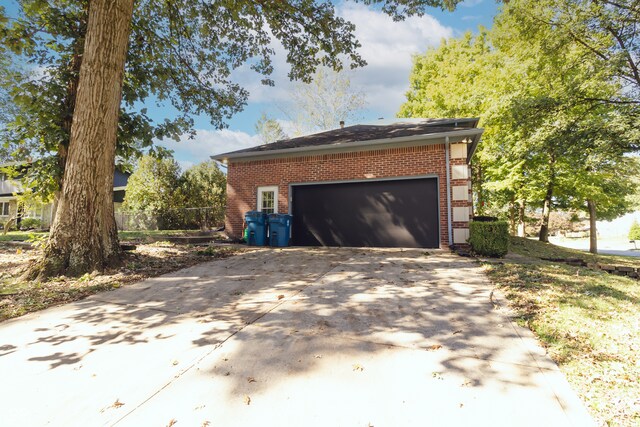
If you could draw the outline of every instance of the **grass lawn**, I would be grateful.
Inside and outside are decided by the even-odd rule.
[[[150,242],[161,240],[167,237],[178,236],[188,236],[201,234],[196,230],[150,230],[148,231],[119,231],[119,236],[120,240],[125,241]],[[26,241],[32,239],[34,237],[47,236],[49,232],[19,231],[9,231],[5,236],[0,229],[0,242],[7,241]]]
[[[26,241],[30,239],[35,236],[36,237],[44,236],[48,235],[48,232],[23,231],[8,231],[5,236],[0,229],[0,242],[13,241]]]
[[[600,425],[640,426],[640,280],[610,274],[581,267],[574,267],[562,263],[545,261],[540,258],[580,258],[590,263],[595,262],[640,267],[640,258],[612,256],[600,256],[521,238],[512,238],[510,252],[501,264],[487,264],[486,268],[490,278],[503,292],[517,315],[517,321],[532,330],[539,338]]]

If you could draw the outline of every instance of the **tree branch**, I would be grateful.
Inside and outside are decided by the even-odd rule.
[[[611,26],[606,26],[607,31],[614,37],[627,58],[627,62],[630,68],[631,68],[632,74],[637,84],[640,86],[640,73],[638,69],[638,65],[635,62],[624,41],[619,33],[614,30]]]

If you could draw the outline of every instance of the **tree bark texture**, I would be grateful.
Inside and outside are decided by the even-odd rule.
[[[550,173],[549,179],[547,184],[547,188],[543,202],[542,221],[539,234],[539,241],[544,242],[548,242],[549,228],[549,220],[550,216],[552,199],[555,183],[555,157],[551,156],[549,163]]]
[[[589,213],[590,227],[589,233],[590,237],[590,247],[589,251],[594,254],[598,254],[597,241],[597,228],[596,223],[597,219],[596,210],[596,205],[595,201],[589,200],[588,199],[587,204]]]
[[[44,260],[38,268],[40,277],[65,273],[76,275],[102,268],[119,259],[120,253],[113,207],[113,186],[116,140],[125,62],[133,10],[133,0],[92,0],[90,4],[86,36],[71,130],[70,140],[60,197]]]

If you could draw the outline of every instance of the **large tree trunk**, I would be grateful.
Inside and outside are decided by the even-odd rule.
[[[526,202],[524,199],[520,199],[518,205],[518,218],[517,235],[520,237],[526,237],[525,210],[526,206]]]
[[[551,208],[552,192],[552,188],[549,184],[543,203],[542,220],[539,235],[539,241],[544,242],[548,242],[549,228],[549,221]]]
[[[598,254],[597,241],[597,230],[596,223],[597,219],[596,210],[596,205],[595,201],[589,200],[587,202],[589,212],[590,228],[589,232],[590,234],[590,247],[589,251],[594,254]]]
[[[41,263],[32,270],[41,277],[65,273],[76,275],[102,268],[119,259],[120,252],[112,202],[116,139],[125,61],[133,9],[133,0],[92,0],[90,4],[87,31],[74,112],[68,153],[60,198],[48,245]]]
[[[542,220],[539,235],[539,241],[544,242],[548,242],[549,228],[549,220],[550,216],[552,199],[555,183],[555,156],[551,155],[549,162],[550,174],[548,183],[543,203]]]
[[[62,180],[68,155],[69,142],[73,120],[73,116],[75,108],[85,41],[86,36],[89,1],[87,0],[84,4],[83,12],[76,32],[76,36],[73,42],[73,54],[67,68],[68,80],[65,97],[63,102],[64,106],[63,110],[64,114],[62,118],[62,128],[67,138],[59,143],[57,155],[57,160],[60,176],[56,177],[58,190],[54,193],[50,223],[54,222],[62,187]]]

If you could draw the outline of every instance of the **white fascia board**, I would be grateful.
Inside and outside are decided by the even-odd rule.
[[[462,130],[430,134],[416,135],[402,137],[340,143],[314,146],[289,148],[285,149],[257,152],[227,153],[211,156],[212,159],[224,162],[230,160],[242,160],[246,161],[255,160],[262,160],[285,157],[294,157],[294,156],[314,153],[323,154],[327,154],[370,150],[408,146],[417,146],[444,143],[446,137],[452,138],[477,137],[485,130],[481,128],[471,128]]]

